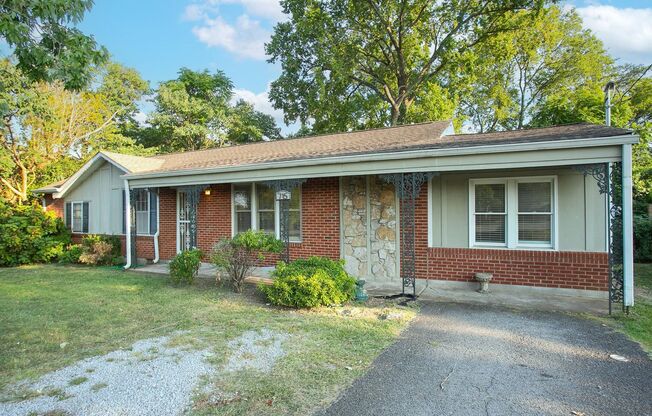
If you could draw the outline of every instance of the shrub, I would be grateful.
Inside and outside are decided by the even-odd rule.
[[[169,265],[170,277],[175,285],[184,282],[192,285],[197,274],[201,263],[202,253],[200,249],[190,249],[192,250],[183,251],[178,254],[170,261]]]
[[[652,262],[652,218],[647,215],[635,215],[633,227],[634,229],[634,256],[636,262]]]
[[[13,206],[0,202],[0,266],[15,266],[24,264],[50,262],[57,259],[63,252],[65,247],[70,244],[70,234],[61,220],[52,212],[47,212],[37,205],[31,205]]]
[[[81,245],[72,246],[68,249],[73,252],[62,255],[60,262],[79,263],[89,265],[112,265],[122,263],[121,250],[121,243],[119,237],[115,236],[95,235],[88,235],[83,237]]]
[[[65,264],[75,264],[80,262],[80,257],[83,253],[83,249],[81,245],[75,244],[76,245],[71,245],[67,247],[59,257],[59,262]]]
[[[300,308],[308,308],[340,304],[353,299],[355,295],[355,279],[344,270],[344,260],[337,261],[320,257],[311,257],[307,259],[301,259],[288,264],[280,261],[272,275],[275,279],[271,286],[259,286],[271,302],[278,305]]]
[[[218,242],[213,248],[211,255],[211,262],[227,275],[233,286],[235,292],[241,292],[244,280],[248,275],[256,263],[264,260],[266,255],[270,253],[278,253],[282,251],[284,247],[283,243],[272,235],[259,231],[250,230],[240,233],[230,239],[224,239]]]

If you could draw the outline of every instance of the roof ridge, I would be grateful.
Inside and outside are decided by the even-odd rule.
[[[629,130],[621,127],[603,125],[586,121],[580,121],[582,122],[577,122],[557,124],[548,126],[532,127],[527,127],[519,129],[503,130],[498,130],[487,132],[458,133],[449,136],[466,136],[473,135],[478,136],[490,134],[495,134],[517,132],[539,130],[555,128],[573,126],[579,126],[583,125],[596,126],[608,128],[624,130]]]
[[[160,154],[158,155],[148,156],[145,158],[155,158],[181,154],[193,154],[221,149],[243,147],[254,145],[277,143],[280,142],[316,138],[328,136],[336,136],[355,133],[369,132],[392,129],[439,123],[452,122],[449,118],[444,120],[440,120],[423,122],[390,126],[379,127],[375,128],[354,130],[346,132],[326,133],[279,139],[275,140],[244,143],[221,147],[215,147],[190,151],[180,151]]]

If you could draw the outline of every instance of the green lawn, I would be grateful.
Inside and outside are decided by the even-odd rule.
[[[265,328],[289,334],[290,338],[284,344],[288,354],[278,361],[272,372],[266,374],[247,370],[205,381],[222,392],[237,394],[239,400],[214,406],[206,404],[201,394],[196,397],[196,412],[203,414],[304,414],[330,403],[341,390],[364,372],[376,356],[396,338],[416,312],[412,309],[381,302],[366,306],[354,305],[310,311],[298,311],[275,308],[267,305],[254,288],[250,287],[245,294],[237,295],[224,288],[216,288],[211,282],[178,288],[171,286],[165,278],[110,269],[57,266],[53,265],[0,269],[0,390],[19,380],[36,377],[84,358],[127,347],[137,340],[165,335],[181,329],[190,332],[175,338],[176,342],[211,348],[217,353],[214,358],[216,369],[228,359],[228,342],[248,330]],[[399,312],[403,318],[396,320],[381,319],[389,312]]]
[[[652,264],[640,264],[635,264],[635,306],[630,309],[629,316],[618,312],[612,317],[607,319],[608,322],[624,332],[631,338],[640,343],[645,350],[652,355]]]

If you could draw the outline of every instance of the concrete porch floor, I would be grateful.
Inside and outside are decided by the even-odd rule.
[[[556,311],[602,315],[608,313],[608,303],[606,292],[577,291],[565,289],[538,288],[523,286],[490,284],[488,293],[477,293],[478,284],[474,282],[449,282],[445,281],[417,279],[416,291],[419,298],[425,300],[486,305],[497,305],[526,310]],[[401,292],[401,283],[400,279],[377,281],[367,281],[365,287],[370,296],[381,296],[394,295]],[[131,271],[147,273],[164,274],[169,274],[167,261],[154,264],[142,265]],[[273,267],[262,267],[254,269],[250,277],[245,280],[250,283],[257,283],[269,279]],[[214,279],[218,270],[212,264],[202,263],[200,267],[198,277]]]

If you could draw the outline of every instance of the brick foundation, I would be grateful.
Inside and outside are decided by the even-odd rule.
[[[428,278],[432,279],[452,281],[474,281],[475,272],[493,272],[493,283],[503,284],[606,291],[608,287],[608,253],[584,252],[567,252],[458,248],[429,248],[426,263]]]

